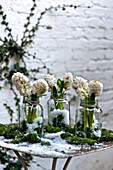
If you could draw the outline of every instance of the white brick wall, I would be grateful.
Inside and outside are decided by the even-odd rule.
[[[104,92],[100,98],[100,102],[102,106],[104,113],[112,113],[112,107],[113,99],[112,95],[113,91],[112,85],[113,69],[112,64],[113,66],[113,35],[113,17],[112,12],[113,2],[109,0],[109,3],[104,0],[100,2],[95,0],[83,1],[76,1],[72,0],[71,3],[77,5],[83,6],[76,9],[71,8],[67,8],[67,10],[63,11],[59,8],[58,11],[52,10],[46,13],[41,21],[41,25],[51,25],[53,30],[47,30],[41,27],[38,30],[34,39],[34,43],[29,46],[28,49],[31,53],[37,52],[37,58],[35,61],[31,58],[28,61],[26,60],[28,68],[32,68],[43,67],[43,65],[38,59],[39,58],[46,64],[47,68],[49,68],[51,73],[55,74],[56,77],[62,77],[66,72],[71,71],[74,76],[78,75],[88,79],[88,80],[95,79],[101,81],[104,85]],[[22,36],[23,30],[23,26],[26,20],[29,10],[32,5],[32,0],[25,1],[19,0],[8,0],[6,6],[6,1],[2,0],[1,3],[6,14],[11,27],[15,38],[18,36],[18,41],[19,43]],[[37,7],[35,13],[36,13],[32,20],[32,24],[34,24],[41,11],[43,11],[45,7],[49,7],[51,5],[56,6],[59,4],[70,4],[70,0],[65,1],[55,0],[57,1],[48,0],[45,2],[41,0],[37,2]],[[37,78],[43,77],[46,73],[46,69],[40,69],[40,72]],[[2,38],[4,36],[3,27],[0,26],[0,30]],[[92,8],[86,8],[89,4]],[[3,100],[8,100],[7,97]],[[61,67],[59,69],[59,63]],[[67,93],[73,93],[71,91]]]
[[[99,99],[101,105],[103,109],[103,113],[108,115],[104,120],[105,122],[103,123],[106,127],[113,128],[112,123],[108,125],[107,121],[113,121],[113,115],[112,117],[113,107],[113,1],[111,0],[75,0],[71,0],[71,2],[68,0],[45,0],[37,0],[37,7],[35,12],[36,14],[32,20],[32,24],[36,23],[36,18],[38,17],[40,12],[44,10],[45,7],[49,7],[51,5],[55,6],[59,4],[71,4],[86,6],[91,5],[91,8],[81,7],[76,9],[70,8],[64,11],[58,8],[58,11],[52,10],[46,13],[41,21],[41,25],[51,25],[53,30],[47,30],[41,27],[36,33],[36,37],[34,39],[34,44],[28,47],[28,50],[32,53],[37,51],[37,59],[34,61],[31,57],[28,61],[26,60],[28,68],[37,68],[37,66],[41,67],[42,65],[38,58],[42,59],[43,61],[50,70],[57,78],[62,77],[65,73],[69,71],[73,73],[74,77],[77,75],[82,76],[88,80],[95,79],[101,81],[104,85],[104,91],[102,95]],[[23,27],[30,8],[32,5],[32,1],[30,0],[25,1],[21,0],[3,0],[0,2],[7,15],[8,20],[12,29],[14,37],[18,37],[18,41],[19,43],[22,36]],[[9,120],[9,117],[5,109],[2,105],[3,102],[6,102],[11,105],[13,96],[12,92],[10,92],[7,86],[0,93],[0,107],[2,108],[0,111],[0,122],[5,122],[6,118]],[[42,77],[43,78],[46,73],[46,69],[40,69],[40,72],[37,77],[38,78]],[[0,33],[3,38],[3,29],[0,25]],[[68,94],[72,95],[73,91],[71,90]],[[43,99],[45,103],[46,100]],[[45,114],[46,116],[46,109]]]

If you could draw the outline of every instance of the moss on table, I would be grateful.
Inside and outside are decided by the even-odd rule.
[[[48,142],[42,141],[40,137],[38,136],[38,132],[36,133],[26,133],[26,127],[24,123],[24,126],[14,125],[6,125],[0,124],[0,136],[4,136],[7,139],[13,139],[9,142],[12,143],[18,143],[23,142],[36,143],[40,143],[42,145],[51,145],[50,142]],[[94,145],[94,143],[99,142],[106,142],[113,141],[113,131],[111,130],[102,129],[102,134],[100,138],[93,137],[92,139],[88,138],[86,138],[79,136],[75,136],[75,127],[70,127],[72,126],[67,125],[61,135],[60,135],[62,139],[66,140],[66,142],[71,144],[82,145],[86,144],[90,145]],[[45,125],[43,129],[44,133],[56,133],[61,131],[59,127],[54,127],[49,125]]]
[[[38,136],[38,134],[34,133],[29,133],[23,132],[23,128],[18,125],[10,126],[12,125],[6,125],[0,124],[0,136],[3,136],[7,139],[13,139],[9,142],[14,144],[17,143],[23,142],[36,143],[41,143],[41,145],[50,145],[50,143],[48,142],[41,141],[41,140]]]

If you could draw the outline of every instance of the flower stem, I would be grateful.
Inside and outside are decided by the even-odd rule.
[[[28,107],[28,115],[26,115],[27,122],[31,124],[32,124],[34,119],[38,117],[37,112],[37,110],[36,105],[33,105],[29,104]],[[36,95],[32,95],[31,97],[31,101],[38,101],[39,99]]]
[[[84,131],[86,135],[86,137],[91,137],[87,134],[91,134],[93,120],[94,108],[90,107],[84,107]],[[95,103],[95,94],[94,94],[90,96],[89,96],[84,99],[84,103],[90,105],[94,105]]]
[[[55,108],[58,109],[63,110],[63,102],[59,100],[60,101],[56,101],[55,99]]]

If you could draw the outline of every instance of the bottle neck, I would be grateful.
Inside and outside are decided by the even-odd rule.
[[[51,99],[59,101],[60,100],[66,100],[66,96],[60,97],[55,97],[51,95],[50,97]]]
[[[81,106],[85,108],[97,108],[98,106],[98,100],[97,99],[93,101],[85,100],[81,100],[80,102],[80,106]]]
[[[35,95],[31,95],[31,96],[24,97],[23,100],[26,101],[34,101],[39,102],[39,96]]]

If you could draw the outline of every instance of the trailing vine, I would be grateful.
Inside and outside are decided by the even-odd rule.
[[[3,40],[0,36],[0,43],[3,45],[0,45],[0,80],[2,81],[5,79],[10,86],[10,91],[11,89],[13,93],[15,97],[14,96],[15,104],[17,109],[16,109],[20,117],[20,100],[17,95],[13,88],[13,86],[11,80],[13,73],[17,72],[21,72],[30,77],[30,78],[35,80],[35,77],[30,76],[30,75],[27,69],[25,61],[25,58],[33,57],[34,60],[36,57],[36,53],[33,54],[33,55],[28,52],[25,48],[34,41],[33,40],[33,39],[35,35],[35,32],[41,27],[40,22],[43,17],[46,13],[46,12],[52,10],[53,8],[56,12],[59,9],[66,10],[66,8],[73,8],[75,9],[82,6],[78,5],[79,6],[74,5],[65,5],[65,4],[62,6],[59,5],[55,7],[51,6],[49,8],[45,8],[44,11],[41,12],[39,18],[38,16],[37,21],[35,25],[30,29],[29,27],[31,23],[31,20],[34,15],[34,12],[37,6],[36,1],[37,0],[32,0],[33,2],[33,4],[30,10],[30,12],[26,19],[28,21],[24,24],[24,28],[23,37],[21,38],[21,42],[22,43],[18,44],[17,39],[15,40],[12,34],[12,30],[9,26],[9,24],[7,21],[7,16],[4,12],[2,7],[0,4],[0,16],[2,20],[0,24],[4,26],[4,30],[6,33],[6,35]],[[11,123],[13,119],[13,110],[6,104],[8,103],[4,103],[4,105],[8,111],[11,117]],[[36,68],[38,69],[34,69],[28,70],[33,73],[34,72],[36,73],[40,71],[40,67]],[[14,59],[15,61],[12,68],[10,68],[10,63],[11,59]],[[46,28],[47,29],[51,29],[53,28],[49,25],[43,25],[42,27]],[[49,70],[43,62],[41,61],[45,70],[46,68],[48,73],[49,71]],[[86,7],[86,6],[83,7],[90,8],[90,6]],[[22,67],[21,65],[20,63],[22,63]],[[2,88],[1,86],[0,89]]]

